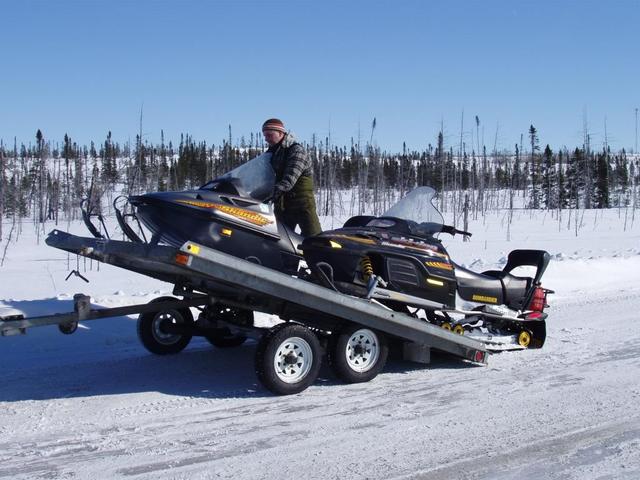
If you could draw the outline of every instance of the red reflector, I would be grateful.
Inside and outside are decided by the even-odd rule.
[[[531,301],[528,308],[530,310],[538,312],[543,312],[545,305],[545,293],[543,287],[536,287],[534,290]]]
[[[476,351],[474,357],[474,361],[478,363],[484,363],[485,361],[485,352],[480,351]]]
[[[181,265],[188,265],[190,256],[186,254],[182,253],[177,253],[175,257],[176,264],[177,263]]]

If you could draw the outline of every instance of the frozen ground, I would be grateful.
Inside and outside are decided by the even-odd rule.
[[[557,292],[551,299],[547,344],[540,350],[509,352],[491,356],[488,367],[471,366],[451,357],[436,354],[428,367],[392,360],[383,374],[368,384],[343,385],[325,369],[314,386],[296,396],[274,397],[259,385],[253,373],[253,343],[231,350],[216,350],[204,341],[194,341],[182,354],[169,358],[150,355],[137,342],[134,319],[126,317],[89,322],[73,336],[61,336],[54,327],[34,329],[25,336],[0,338],[0,478],[24,479],[41,478],[277,478],[538,479],[640,479],[640,299],[640,226],[628,216],[625,232],[624,211],[586,212],[579,233],[550,215],[517,213],[508,233],[503,212],[471,223],[472,241],[464,244],[460,238],[443,237],[454,260],[480,270],[496,267],[512,248],[546,248],[554,258],[543,283]],[[0,268],[0,302],[34,315],[69,310],[74,292],[91,294],[96,305],[111,306],[143,302],[171,291],[168,285],[103,265],[89,264],[37,243],[27,226],[19,245],[10,245],[5,265]],[[76,276],[65,282],[69,264],[91,280],[89,285]],[[81,225],[71,225],[71,231],[84,232]]]

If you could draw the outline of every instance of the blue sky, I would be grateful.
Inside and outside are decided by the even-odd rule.
[[[635,109],[640,107],[640,0],[615,1],[346,1],[247,1],[149,1],[99,0],[18,1],[0,0],[0,137],[6,143],[34,141],[36,129],[41,129],[47,139],[60,141],[66,132],[80,144],[103,142],[109,129],[118,142],[136,138],[142,106],[144,139],[158,143],[161,129],[174,143],[183,132],[216,145],[227,136],[229,123],[235,139],[258,131],[263,119],[279,117],[304,140],[331,135],[332,144],[346,145],[360,133],[363,143],[370,138],[372,118],[378,119],[373,141],[386,150],[399,151],[404,141],[410,149],[422,149],[434,142],[442,124],[447,144],[458,149],[462,114],[464,110],[464,139],[468,149],[479,140],[491,150],[497,137],[497,148],[512,149],[532,123],[538,130],[541,143],[555,148],[581,146],[585,119],[595,147],[601,148],[606,134],[612,149],[635,147]]]

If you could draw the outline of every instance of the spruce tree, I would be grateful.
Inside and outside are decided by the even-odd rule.
[[[609,170],[608,153],[604,151],[597,155],[594,195],[594,208],[609,208],[610,204],[609,189]]]
[[[542,185],[543,201],[545,209],[554,209],[558,207],[557,177],[555,172],[553,154],[548,143],[543,154],[543,161],[541,167],[541,175]]]

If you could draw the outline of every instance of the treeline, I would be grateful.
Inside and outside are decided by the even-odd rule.
[[[637,207],[637,186],[640,182],[640,168],[638,156],[606,149],[595,151],[586,146],[555,151],[548,145],[541,150],[535,128],[531,125],[527,148],[515,145],[513,152],[489,152],[482,146],[480,152],[467,152],[464,145],[445,147],[443,133],[438,133],[435,144],[421,151],[403,149],[401,153],[386,152],[368,143],[362,146],[353,140],[349,146],[332,146],[327,138],[321,141],[315,136],[304,145],[313,162],[320,213],[326,215],[384,211],[398,197],[417,186],[429,185],[441,192],[452,192],[458,203],[451,208],[468,211],[481,212],[489,207],[491,192],[508,190],[511,208],[516,195],[522,199],[520,204],[532,209],[603,208],[618,206]],[[164,134],[159,144],[144,143],[138,135],[134,143],[118,144],[109,133],[100,144],[79,145],[66,134],[60,143],[48,140],[39,129],[33,143],[7,145],[0,142],[0,210],[5,218],[31,218],[37,223],[78,219],[81,203],[84,199],[97,208],[121,194],[127,195],[147,191],[179,190],[196,187],[262,153],[266,147],[260,134],[233,141],[231,134],[217,145],[196,141],[190,135],[183,135],[177,145],[164,141]],[[337,191],[352,191],[350,205],[337,204]]]

